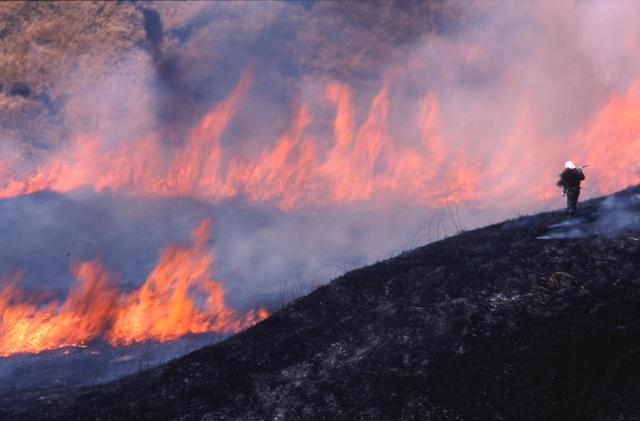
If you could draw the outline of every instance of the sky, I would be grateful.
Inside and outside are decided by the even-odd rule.
[[[0,234],[0,274],[22,273],[19,284],[25,289],[51,291],[50,296],[62,301],[74,283],[73,262],[99,258],[127,292],[141,286],[164,251],[174,244],[189,245],[192,233],[203,220],[210,221],[211,276],[224,287],[227,303],[243,311],[263,305],[271,309],[353,268],[369,264],[453,233],[524,214],[563,206],[555,181],[566,160],[588,165],[583,197],[597,196],[640,182],[640,54],[639,7],[635,1],[528,2],[496,1],[463,2],[454,0],[421,2],[156,2],[108,5],[99,30],[67,29],[41,10],[37,27],[52,25],[51,31],[72,31],[53,62],[41,65],[46,78],[39,77],[34,64],[14,82],[2,84],[0,99],[7,106],[0,117]],[[46,32],[22,42],[30,55],[45,56],[54,48]],[[73,6],[58,5],[56,18],[63,22]],[[102,31],[119,42],[100,43]],[[4,43],[19,38],[10,29]],[[17,81],[30,86],[29,92],[20,91]]]

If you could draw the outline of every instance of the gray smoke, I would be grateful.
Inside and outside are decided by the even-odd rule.
[[[537,238],[542,240],[557,239],[566,239],[596,237],[615,237],[632,233],[637,233],[640,229],[640,194],[634,193],[635,189],[606,197],[596,207],[592,204],[579,205],[578,217],[569,219],[559,223],[549,226],[549,232]],[[581,209],[586,205],[587,209]]]
[[[617,195],[609,196],[603,201],[598,213],[599,216],[595,224],[595,228],[596,232],[606,235],[613,236],[631,230],[636,230],[640,229],[640,194],[634,194],[625,196]]]
[[[326,282],[345,270],[376,261],[438,238],[511,216],[561,206],[560,195],[535,197],[528,188],[537,183],[554,191],[555,176],[568,155],[578,152],[566,149],[568,141],[614,93],[624,94],[640,71],[640,63],[630,50],[639,37],[633,28],[640,14],[634,2],[588,1],[570,5],[557,2],[409,2],[162,2],[106,4],[100,13],[105,23],[97,34],[72,25],[55,26],[48,32],[11,18],[1,41],[3,46],[28,45],[23,62],[33,63],[0,88],[3,107],[0,116],[0,176],[9,176],[1,163],[12,162],[9,174],[27,174],[61,148],[76,133],[94,133],[116,147],[158,130],[167,146],[183,143],[187,131],[210,107],[229,94],[243,69],[253,68],[254,80],[250,93],[222,137],[222,144],[238,156],[257,156],[288,128],[294,105],[306,103],[313,118],[307,133],[317,139],[321,153],[333,142],[334,107],[324,98],[323,85],[330,79],[350,85],[354,99],[354,126],[360,127],[377,92],[387,83],[391,107],[387,123],[389,136],[405,147],[423,142],[415,117],[424,94],[437,96],[448,149],[446,163],[452,167],[467,165],[477,174],[490,173],[498,156],[508,163],[505,179],[479,181],[478,192],[492,198],[488,203],[461,203],[455,217],[446,209],[432,209],[401,202],[378,207],[366,203],[282,212],[266,203],[251,204],[238,197],[213,206],[190,199],[155,199],[129,197],[115,193],[38,194],[0,201],[0,273],[26,269],[24,284],[31,288],[48,287],[63,295],[71,281],[68,271],[69,258],[90,259],[98,254],[129,288],[140,282],[156,262],[161,249],[172,242],[188,242],[190,231],[205,217],[213,220],[214,276],[224,282],[232,303],[243,306],[259,301],[278,301],[283,290],[305,291],[312,285]],[[74,11],[61,3],[50,7],[63,22],[90,20],[100,4],[83,5],[86,15],[69,17]],[[614,227],[633,220],[624,207],[605,214],[615,215]],[[54,22],[34,5],[28,5],[33,22]],[[60,45],[52,34],[76,30]],[[11,88],[21,78],[30,91]],[[491,196],[495,186],[507,185],[502,193]],[[588,189],[588,177],[585,199],[599,191]],[[435,187],[446,190],[446,178]],[[36,69],[45,68],[46,79]]]
[[[365,206],[326,209],[321,211],[289,214],[272,207],[251,205],[237,200],[215,206],[189,199],[146,199],[86,191],[65,194],[44,192],[22,197],[0,200],[0,230],[5,240],[0,245],[0,273],[8,274],[25,269],[21,285],[30,290],[49,290],[54,298],[63,299],[73,280],[69,269],[72,259],[85,260],[99,257],[126,291],[134,288],[142,282],[155,265],[163,247],[175,244],[189,244],[192,230],[204,219],[212,220],[211,246],[214,250],[213,277],[223,283],[230,303],[240,308],[264,304],[277,306],[349,270],[394,256],[424,243],[437,240],[468,227],[467,220],[473,216],[465,211],[451,214],[447,209],[426,210],[422,208],[401,206],[391,209],[373,209]],[[472,217],[489,222],[496,218],[495,212],[486,211]]]

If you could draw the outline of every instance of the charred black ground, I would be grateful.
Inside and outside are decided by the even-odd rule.
[[[35,353],[14,354],[8,357],[0,357],[0,395],[9,392],[16,393],[22,389],[58,387],[77,387],[105,383],[165,363],[189,352],[220,341],[226,337],[210,331],[210,333],[188,335],[169,342],[150,341],[123,346],[115,346],[100,340],[94,340],[80,347],[70,346]]]
[[[109,384],[91,388],[33,390],[0,398],[0,419],[14,419],[360,419],[637,419],[640,415],[640,247],[640,188],[635,187],[611,196],[582,203],[579,218],[568,222],[560,211],[523,217],[464,233],[347,274],[295,302],[245,332],[159,367]]]

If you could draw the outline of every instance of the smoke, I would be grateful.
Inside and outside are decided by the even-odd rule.
[[[636,84],[638,34],[633,23],[638,14],[633,2],[561,4],[478,3],[471,7],[453,2],[388,2],[376,8],[365,2],[325,3],[310,2],[243,4],[211,3],[125,5],[139,13],[138,24],[146,36],[135,47],[118,53],[106,72],[100,50],[76,53],[72,70],[48,82],[65,88],[65,100],[53,101],[54,126],[64,127],[60,140],[40,139],[43,148],[22,160],[11,159],[3,162],[18,185],[33,176],[34,168],[83,133],[100,139],[98,155],[124,144],[139,155],[136,145],[155,135],[155,144],[183,145],[194,125],[208,111],[229,96],[243,71],[250,72],[252,83],[238,100],[219,136],[224,155],[219,175],[234,194],[247,193],[249,180],[232,178],[228,166],[236,159],[251,167],[265,158],[302,112],[308,115],[288,159],[300,172],[309,170],[303,200],[318,203],[332,188],[325,185],[346,183],[354,174],[376,184],[372,192],[359,193],[365,199],[391,200],[401,185],[413,182],[400,199],[433,207],[442,204],[444,199],[463,201],[469,206],[509,206],[520,210],[534,208],[553,194],[552,181],[559,165],[569,157],[592,165],[591,194],[610,191],[638,181],[638,147],[633,116],[639,106]],[[360,132],[365,139],[351,140],[364,146],[350,152],[368,154],[363,165],[356,156],[346,156],[343,162],[326,162],[340,134],[338,130]],[[156,147],[152,153],[163,156],[152,175],[165,174],[176,148]],[[326,174],[333,166],[355,166],[351,172]],[[267,189],[291,173],[280,171]],[[122,155],[114,152],[106,164],[113,165]],[[335,148],[336,153],[348,155],[349,149]],[[58,188],[50,182],[41,188]],[[302,158],[313,153],[313,162]]]
[[[637,231],[640,227],[640,194],[634,194],[629,196],[608,196],[602,203],[599,210],[599,217],[595,224],[596,232],[609,236],[614,236],[627,231],[632,230]]]
[[[11,95],[9,79],[0,90],[0,166],[0,232],[7,241],[0,245],[0,274],[25,269],[24,283],[31,288],[47,287],[62,295],[70,283],[69,256],[85,261],[98,255],[131,288],[145,278],[165,245],[186,242],[192,229],[205,217],[213,220],[214,277],[223,282],[231,305],[250,307],[255,301],[276,301],[281,290],[323,283],[345,270],[385,258],[422,243],[513,215],[562,206],[555,182],[566,159],[588,165],[584,199],[640,181],[640,106],[638,6],[632,1],[540,2],[342,2],[295,2],[149,2],[83,6],[82,16],[60,3],[45,13],[34,4],[28,13],[50,29],[32,33],[31,26],[7,26],[2,45],[31,65],[15,70],[30,88],[28,96]],[[94,21],[100,15],[98,31],[71,22]],[[617,221],[626,221],[625,210],[615,211]]]
[[[593,235],[591,224],[586,224],[584,220],[578,219],[573,219],[554,224],[549,226],[550,232],[536,238],[542,240],[565,239],[584,238]]]
[[[552,239],[565,239],[595,237],[618,237],[628,234],[636,234],[640,228],[640,194],[636,193],[638,188],[631,188],[613,195],[608,196],[603,200],[599,201],[596,206],[588,203],[579,207],[579,217],[574,218],[549,226],[549,232],[536,238],[545,240]],[[582,207],[587,207],[583,211]]]
[[[453,216],[445,209],[426,211],[422,208],[398,206],[390,209],[349,206],[308,213],[284,213],[273,207],[257,206],[238,200],[214,206],[191,199],[151,199],[85,191],[64,194],[43,192],[17,198],[0,200],[0,226],[4,241],[0,246],[0,274],[10,274],[24,269],[21,286],[33,291],[49,290],[50,298],[64,299],[68,289],[75,281],[70,269],[72,261],[88,261],[98,256],[117,278],[125,291],[132,290],[142,282],[156,265],[162,249],[172,244],[189,244],[191,233],[200,222],[207,219],[214,221],[210,246],[214,249],[213,278],[222,282],[231,306],[247,310],[258,303],[277,305],[351,269],[391,257],[429,241],[435,241],[466,227],[470,215],[464,211]],[[497,216],[488,210],[482,217],[487,223]]]
[[[66,75],[70,95],[59,110],[71,135],[79,133],[92,133],[105,141],[105,147],[114,148],[120,143],[142,138],[155,129],[159,122],[157,114],[154,110],[157,97],[154,92],[155,82],[152,76],[154,67],[151,58],[144,52],[135,50],[122,55],[105,76],[97,80],[87,74],[86,67],[92,66],[93,56],[89,55],[79,58],[76,74]]]

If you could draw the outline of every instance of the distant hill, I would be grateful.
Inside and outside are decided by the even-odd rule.
[[[634,187],[608,197],[581,203],[579,218],[568,221],[561,211],[525,216],[461,234],[348,273],[295,302],[250,329],[223,342],[202,349],[157,368],[98,387],[34,390],[0,399],[0,419],[162,419],[201,420],[236,419],[347,419],[351,420],[472,419],[512,420],[533,419],[638,419],[640,415],[640,207],[640,188]]]

